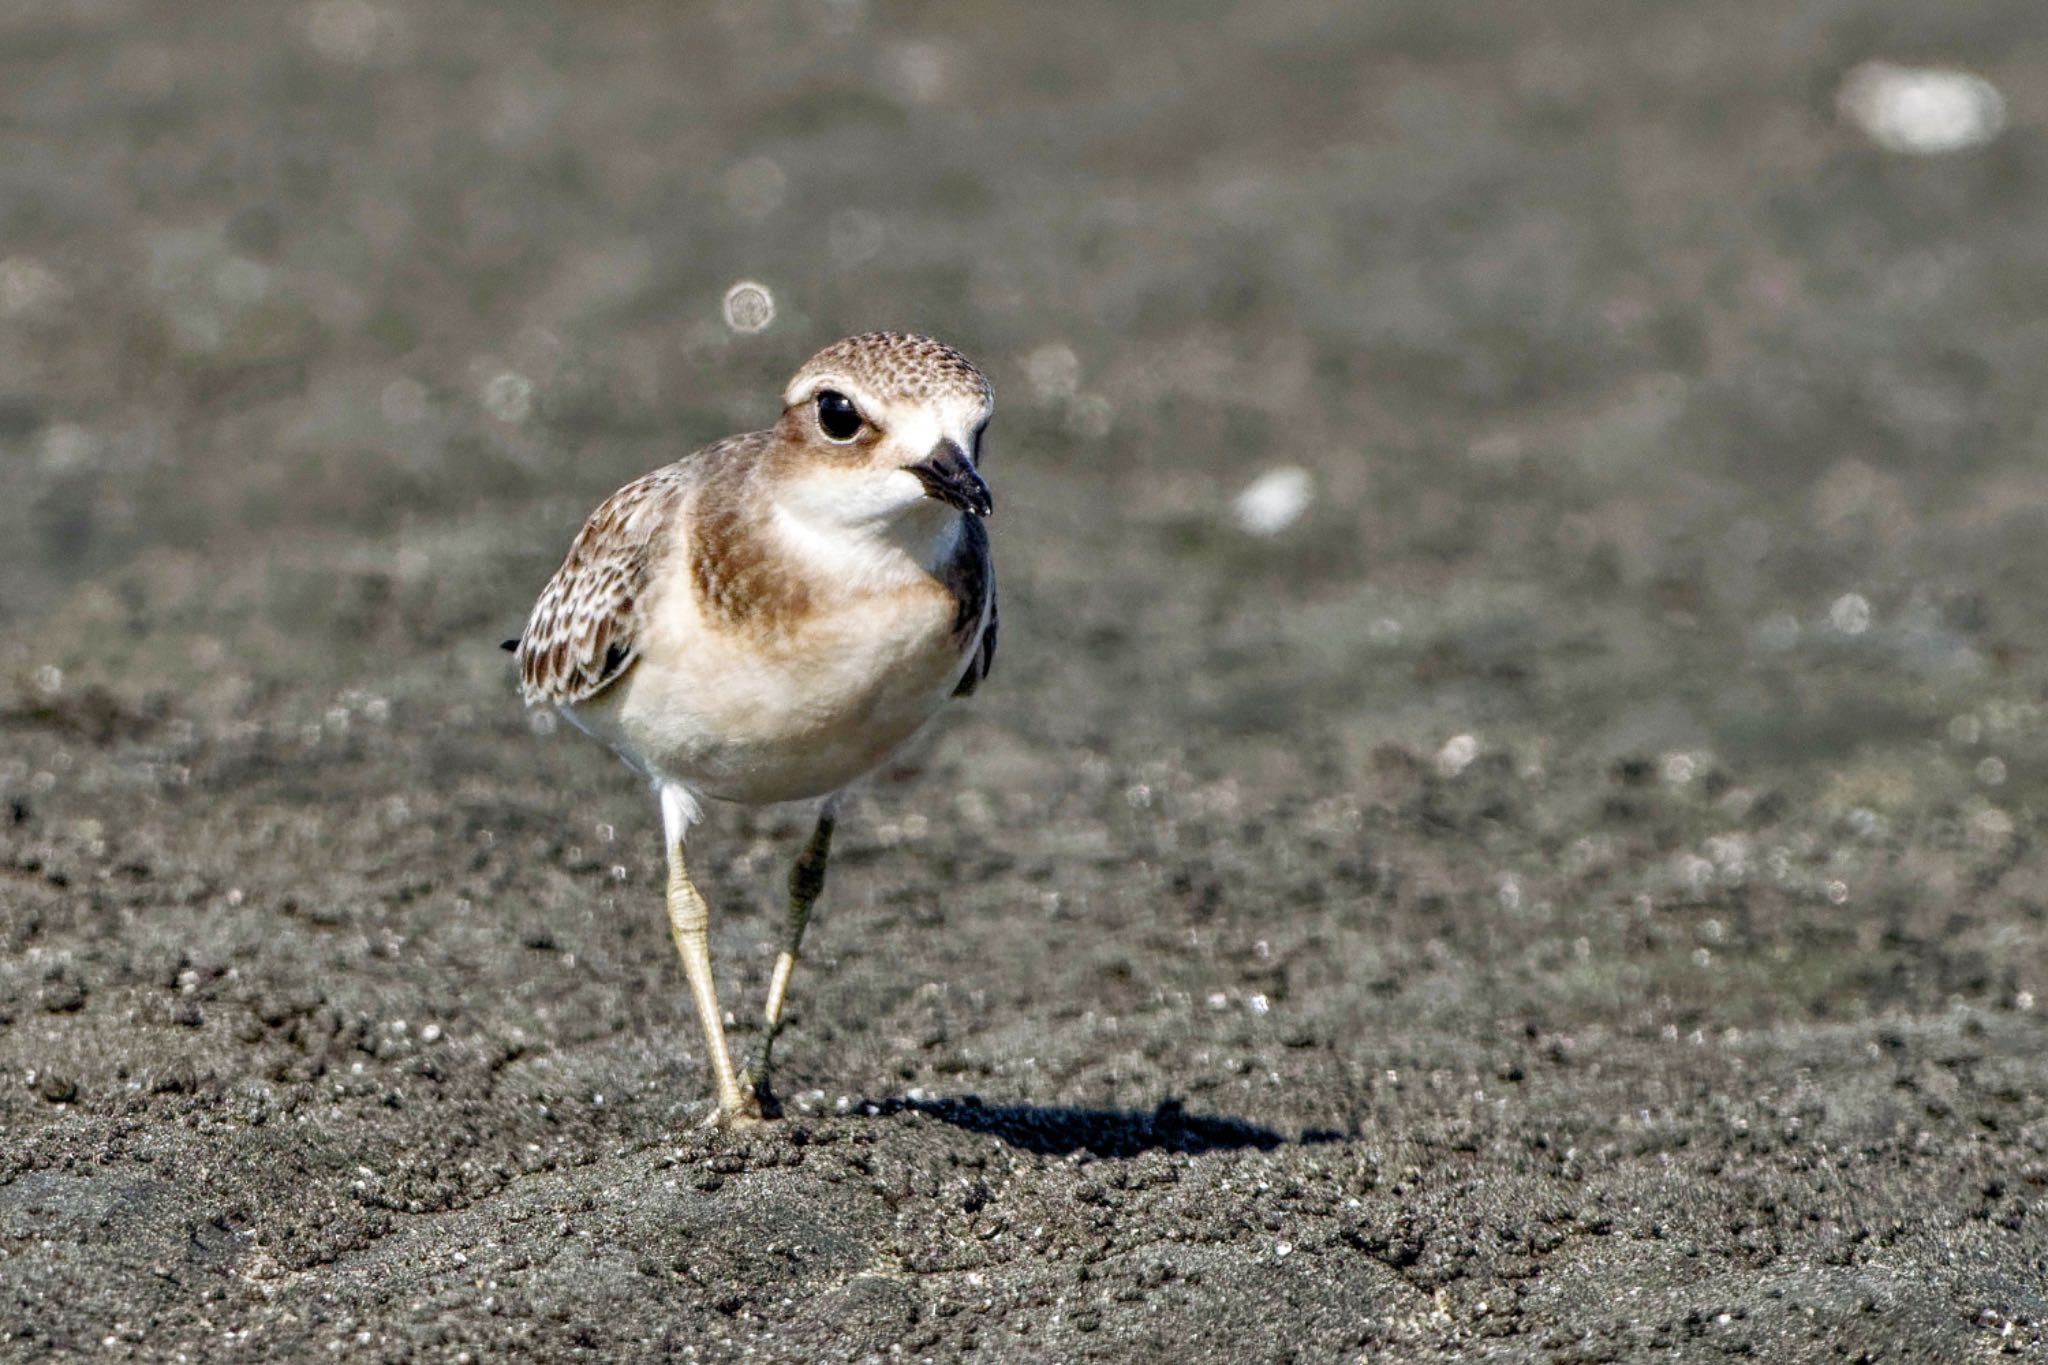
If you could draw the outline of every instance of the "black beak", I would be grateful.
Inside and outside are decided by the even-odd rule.
[[[923,483],[926,495],[974,516],[987,517],[992,511],[992,494],[961,447],[947,438],[924,460],[907,468]]]

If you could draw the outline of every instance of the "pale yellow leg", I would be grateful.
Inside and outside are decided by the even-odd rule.
[[[765,1025],[758,1051],[746,1077],[757,1096],[767,1096],[773,1046],[781,1025],[788,983],[798,956],[811,909],[823,889],[835,821],[834,809],[829,804],[821,813],[808,845],[793,867],[789,879],[789,897],[783,942],[772,973],[764,1016]]]
[[[712,974],[708,945],[708,906],[688,876],[682,843],[673,837],[669,842],[669,875],[667,887],[667,909],[674,941],[681,958],[705,1038],[719,1104],[714,1120],[720,1123],[745,1122],[760,1119],[760,1107],[753,1094],[740,1088],[731,1063]]]

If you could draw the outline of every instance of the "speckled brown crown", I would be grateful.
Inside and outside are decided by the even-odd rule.
[[[992,388],[983,373],[959,351],[934,339],[919,335],[882,331],[854,335],[829,345],[810,358],[798,371],[797,380],[818,371],[845,375],[871,389],[920,402],[952,392],[984,402],[992,400]]]

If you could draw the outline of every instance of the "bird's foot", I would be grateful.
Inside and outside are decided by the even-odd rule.
[[[729,1107],[723,1104],[714,1107],[699,1126],[705,1129],[730,1131],[757,1126],[767,1117],[760,1102],[751,1089],[744,1089],[738,1102]]]
[[[740,1072],[738,1083],[756,1117],[765,1121],[782,1117],[782,1106],[773,1093],[766,1068],[749,1068]]]

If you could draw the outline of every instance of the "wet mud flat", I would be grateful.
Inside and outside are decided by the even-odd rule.
[[[1243,847],[1266,816],[1134,817],[1129,788],[1072,791],[1035,835],[996,817],[949,814],[959,833],[853,841],[787,1048],[782,1122],[739,1135],[702,1131],[704,1074],[660,922],[648,824],[567,744],[545,794],[389,795],[459,766],[472,733],[427,767],[397,726],[361,738],[201,756],[177,797],[102,790],[97,840],[80,842],[53,791],[9,830],[8,1179],[0,1188],[12,1354],[110,1349],[145,1355],[664,1353],[795,1358],[985,1351],[1004,1357],[1328,1358],[1354,1352],[1627,1359],[1653,1354],[1965,1353],[2035,1340],[2043,1055],[1990,936],[1902,908],[1865,927],[1817,892],[1727,891],[1646,908],[1601,887],[1632,864],[1630,834],[1611,869],[1522,895],[1457,891],[1467,844],[1534,857],[1541,807],[1514,772],[1387,775],[1368,808],[1291,813],[1261,859],[1224,864],[1195,849]],[[760,997],[774,915],[758,876],[800,828],[728,821],[718,942],[729,997]],[[619,814],[620,841],[569,831],[552,807],[563,787]],[[1608,828],[1683,822],[1654,788]],[[905,792],[860,803],[870,829],[887,830]],[[1589,774],[1602,808],[1631,800]]]
[[[302,8],[31,5],[0,18],[0,469],[0,1358],[1395,1359],[1977,1359],[2048,1351],[2048,881],[2039,852],[2048,754],[2043,472],[2048,185],[2026,8],[1881,5],[1218,7],[1199,31],[1171,9],[746,5],[562,15],[535,5],[414,12],[335,0]],[[780,379],[824,340],[877,324],[927,327],[985,362],[999,389],[990,463],[1005,635],[993,678],[851,801],[778,1054],[784,1119],[740,1134],[702,1130],[708,1077],[661,910],[657,814],[614,759],[521,713],[500,651],[587,508],[630,475],[770,416]],[[697,843],[723,997],[748,1048],[804,812],[715,810]],[[1842,126],[1831,92],[1873,55],[1969,66],[2011,100],[2011,128],[1967,155],[1904,159]],[[774,300],[760,331],[736,330],[721,303],[745,279]],[[1276,471],[1306,499],[1249,517],[1233,500]]]

